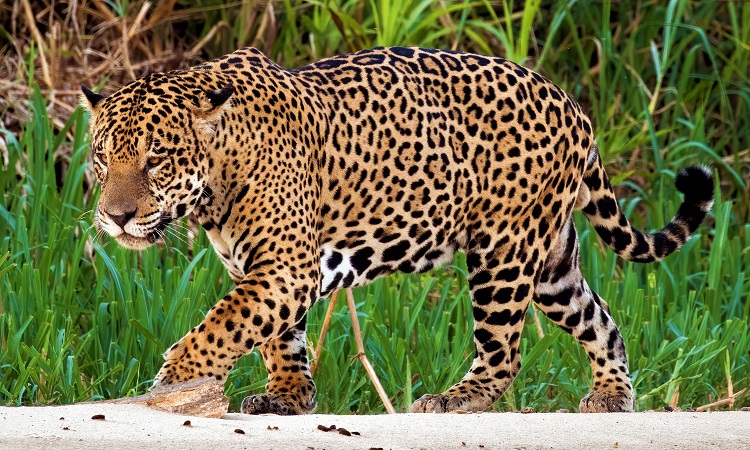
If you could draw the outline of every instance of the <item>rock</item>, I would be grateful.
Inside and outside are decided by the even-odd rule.
[[[127,397],[114,400],[104,401],[98,403],[133,404],[142,404],[155,409],[183,415],[210,418],[219,418],[228,412],[229,400],[224,394],[224,382],[211,377],[172,385],[155,387],[149,393],[133,397]]]

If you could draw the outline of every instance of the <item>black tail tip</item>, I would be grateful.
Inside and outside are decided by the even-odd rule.
[[[680,192],[684,194],[686,202],[698,204],[703,202],[709,207],[713,200],[714,186],[714,178],[710,168],[698,166],[694,166],[680,170],[677,175],[675,185]]]

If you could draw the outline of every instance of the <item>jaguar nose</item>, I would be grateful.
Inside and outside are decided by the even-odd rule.
[[[120,214],[116,214],[105,211],[105,212],[110,219],[121,228],[124,230],[124,228],[128,221],[134,217],[137,209],[132,209],[132,211],[126,211]]]

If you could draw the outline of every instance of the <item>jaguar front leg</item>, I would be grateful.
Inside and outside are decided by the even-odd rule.
[[[295,327],[284,333],[281,337],[271,340],[259,348],[268,372],[268,381],[265,393],[248,396],[242,401],[241,412],[248,414],[259,414],[270,413],[282,415],[294,415],[311,413],[317,405],[315,399],[316,390],[309,367],[306,349],[305,319],[302,319]]]
[[[245,277],[236,288],[210,309],[204,320],[170,348],[164,355],[166,361],[155,378],[154,385],[167,385],[212,376],[222,381],[239,358],[253,349],[285,336],[304,318],[316,295],[317,286],[290,289],[284,282],[284,277],[253,277]],[[315,280],[318,274],[312,274]]]
[[[307,165],[299,163],[281,177],[268,175],[259,169],[233,199],[230,209],[223,213],[224,229],[211,241],[220,244],[236,269],[244,273],[235,288],[210,309],[204,320],[164,353],[166,361],[155,379],[155,384],[169,384],[210,376],[223,380],[239,358],[259,346],[271,374],[269,398],[283,400],[269,403],[262,412],[271,411],[302,413],[313,410],[315,389],[309,377],[304,349],[304,317],[320,295],[320,272],[317,229],[318,195]],[[282,380],[283,386],[274,381],[279,374],[275,369],[295,371],[302,375]],[[295,362],[276,366],[273,362],[286,361],[286,357]],[[278,199],[295,199],[284,204]],[[275,167],[271,163],[261,168]]]

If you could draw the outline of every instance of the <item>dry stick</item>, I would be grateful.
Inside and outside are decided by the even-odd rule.
[[[129,50],[128,48],[129,44],[127,24],[123,18],[122,21],[122,42],[123,62],[127,73],[130,77],[132,81],[136,79],[135,73],[132,67],[129,56]]]
[[[336,301],[340,292],[337,290],[331,295],[329,303],[322,327],[319,338],[318,343],[315,349],[315,360],[311,364],[311,376],[315,376],[314,375],[317,369],[320,355],[322,350],[322,346],[329,327],[331,318],[333,313]]]
[[[158,23],[161,19],[167,16],[173,12],[176,0],[161,0],[157,5],[148,21],[148,25],[152,27]]]
[[[396,400],[404,395],[404,390],[402,389],[397,392],[396,396],[390,399],[391,403],[395,402]],[[420,378],[420,374],[418,373],[411,378],[411,384],[413,385]]]
[[[103,15],[106,21],[112,21],[116,19],[116,17],[106,5],[100,0],[92,0],[92,2],[96,8],[99,12],[99,13]],[[91,11],[88,12],[91,13]]]
[[[273,6],[273,2],[269,2],[270,8],[267,9],[269,20],[270,25],[268,28],[269,32],[266,33],[264,41],[264,53],[268,55],[271,51],[272,45],[276,42],[278,35],[278,28],[276,20],[275,11]]]
[[[352,324],[357,347],[359,352],[357,356],[361,361],[372,381],[385,407],[389,414],[395,414],[395,410],[383,388],[374,370],[366,356],[362,339],[361,332],[357,316],[356,308],[351,288],[347,288],[345,291],[352,321]]]
[[[38,48],[44,81],[51,90],[54,86],[44,51],[44,40],[39,30],[36,26],[36,20],[28,0],[23,0],[21,3],[23,4],[25,19],[33,37],[37,44]]]
[[[202,417],[219,418],[228,412],[229,400],[224,394],[224,382],[211,377],[176,384],[156,387],[145,394],[134,397],[128,397],[99,402],[88,402],[92,404],[105,404],[109,403],[122,404],[144,404],[151,408],[178,414]]]
[[[201,49],[213,39],[218,31],[223,28],[228,28],[229,24],[225,21],[218,21],[196,45],[182,54],[179,58],[188,59],[196,57]],[[174,54],[167,54],[169,55],[151,58],[131,65],[134,70],[140,70],[146,67],[162,64],[173,60],[179,57]]]
[[[264,10],[262,19],[255,36],[251,44],[252,47],[256,47],[262,38],[271,16],[269,14],[269,8],[271,9],[273,8],[270,2],[269,2]]]
[[[150,2],[145,2],[142,7],[132,24],[129,28],[127,32],[128,41],[129,40],[133,39],[137,34],[145,30],[140,26],[143,21],[150,8],[151,4]]]
[[[228,22],[222,20],[216,23],[202,39],[189,51],[189,56],[196,56],[201,49],[210,41],[221,28],[229,28],[230,26]]]
[[[49,64],[51,65],[48,69],[50,73],[50,81],[55,84],[49,88],[54,88],[56,84],[58,71],[58,36],[61,36],[59,22],[56,22],[51,25],[47,33],[50,59]]]
[[[366,356],[363,343],[352,292],[351,288],[346,288],[346,293],[347,301],[352,321],[353,330],[358,351],[354,358],[360,359],[368,375],[371,379],[380,398],[389,414],[395,414],[395,410],[385,391],[380,382],[378,377]],[[314,375],[318,365],[319,356],[322,350],[323,343],[328,329],[335,305],[337,299],[340,291],[335,291],[331,296],[330,302],[325,316],[321,331],[319,340],[315,350],[316,358],[311,364],[311,375]]]
[[[726,398],[695,408],[696,412],[702,412],[714,407],[721,406],[721,405],[733,403],[735,399],[745,392],[748,388],[744,388],[733,395]]]
[[[669,404],[672,408],[676,408],[678,405],[679,398],[680,394],[680,390],[679,385],[677,385],[671,399],[670,398]]]

